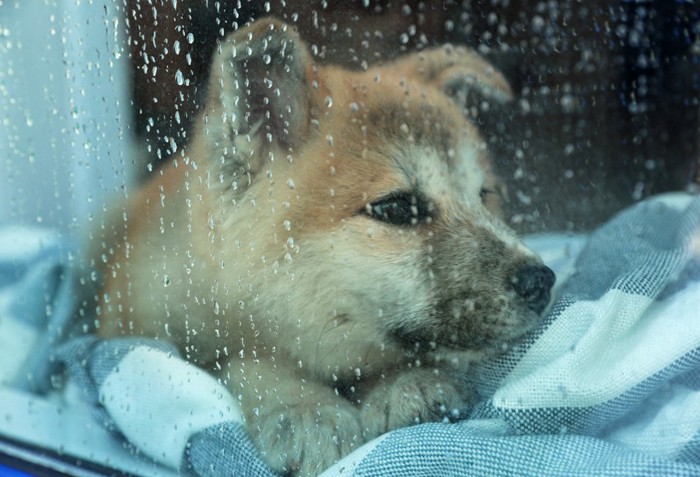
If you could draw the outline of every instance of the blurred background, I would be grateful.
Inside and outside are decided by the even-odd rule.
[[[313,1],[182,0],[64,1],[27,2],[0,0],[0,201],[0,220],[47,225],[76,234],[85,218],[117,196],[126,196],[129,185],[144,179],[157,163],[168,157],[172,144],[185,144],[208,75],[207,66],[218,39],[256,17],[274,15],[296,26],[311,46],[316,60],[359,69],[401,54],[448,42],[472,46],[499,67],[512,83],[518,99],[503,109],[485,108],[478,120],[490,139],[498,171],[509,188],[507,219],[519,231],[588,230],[621,208],[647,196],[671,190],[692,190],[699,183],[700,8],[695,1],[665,0],[563,0],[385,1],[381,0]]]

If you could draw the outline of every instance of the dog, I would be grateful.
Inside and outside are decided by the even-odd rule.
[[[311,52],[292,27],[268,17],[249,24],[221,40],[212,63],[206,99],[187,146],[177,150],[142,189],[130,195],[100,233],[95,261],[102,274],[97,333],[102,337],[147,336],[170,340],[191,361],[221,379],[239,400],[247,429],[271,469],[300,475],[315,475],[370,439],[388,431],[421,422],[448,420],[471,403],[473,393],[462,371],[501,350],[537,325],[549,299],[554,276],[499,218],[499,186],[490,168],[486,144],[470,117],[480,102],[507,102],[512,94],[504,77],[472,50],[447,46],[414,53],[387,64],[358,71],[314,64]]]

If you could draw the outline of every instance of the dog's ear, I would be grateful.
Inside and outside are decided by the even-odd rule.
[[[506,103],[512,100],[513,94],[508,82],[498,70],[474,51],[464,47],[455,47],[450,44],[445,46],[416,54],[406,62],[408,73],[417,76],[425,82],[436,86],[462,106],[470,108],[484,101],[500,104]]]
[[[237,189],[249,182],[262,168],[265,161],[273,160],[276,151],[284,154],[298,146],[307,135],[310,122],[310,86],[313,65],[308,49],[292,27],[275,19],[267,18],[255,22],[229,35],[219,43],[212,62],[204,115],[204,141],[208,147],[208,154],[220,166],[215,178],[225,186]]]

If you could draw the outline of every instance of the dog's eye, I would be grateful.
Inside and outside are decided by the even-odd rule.
[[[415,225],[419,223],[428,221],[431,217],[431,207],[425,200],[413,193],[399,192],[387,196],[366,206],[363,212],[375,219],[389,224],[402,226]]]

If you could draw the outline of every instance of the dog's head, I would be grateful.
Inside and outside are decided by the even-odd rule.
[[[491,173],[485,143],[469,116],[478,101],[503,102],[511,93],[503,77],[476,54],[466,49],[446,47],[417,53],[387,65],[358,72],[314,65],[310,52],[291,27],[273,20],[262,20],[222,40],[214,60],[203,123],[197,138],[198,156],[210,158],[207,175],[217,213],[211,220],[214,263],[227,262],[219,277],[263,332],[285,337],[294,348],[344,345],[348,362],[374,348],[490,350],[515,339],[534,326],[547,303],[554,276],[531,251],[524,247],[497,216],[499,187]]]

